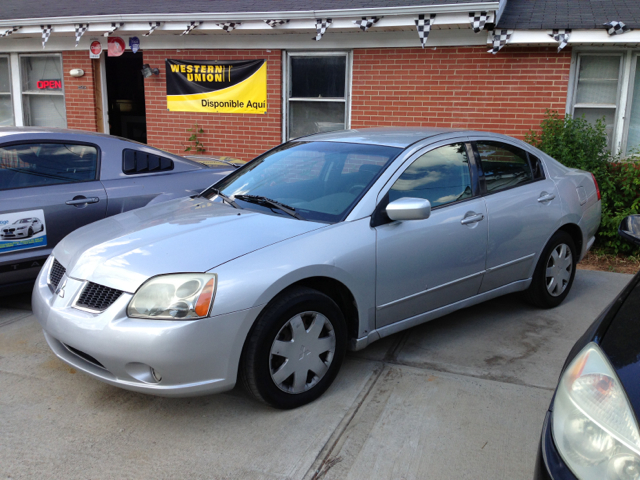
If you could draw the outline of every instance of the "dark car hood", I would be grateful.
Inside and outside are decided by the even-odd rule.
[[[623,293],[626,297],[613,317],[600,342],[601,347],[611,363],[624,387],[637,419],[640,418],[640,271],[632,280]]]

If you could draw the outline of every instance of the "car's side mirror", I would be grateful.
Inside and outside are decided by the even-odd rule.
[[[636,245],[640,246],[640,215],[630,215],[624,218],[621,223],[618,230],[618,234],[623,238],[628,241]]]
[[[405,197],[394,201],[388,204],[385,211],[391,220],[419,220],[429,218],[431,211],[431,204],[427,199]]]

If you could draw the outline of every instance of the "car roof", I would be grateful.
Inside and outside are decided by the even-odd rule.
[[[471,131],[460,129],[417,127],[412,128],[404,127],[384,127],[382,128],[369,128],[346,130],[315,134],[295,139],[294,141],[325,141],[336,142],[369,144],[405,148],[419,141],[438,135],[449,133],[471,133]]]
[[[58,134],[81,135],[116,138],[106,134],[94,132],[50,127],[16,127],[12,126],[10,127],[0,127],[0,138],[12,135],[37,134]]]

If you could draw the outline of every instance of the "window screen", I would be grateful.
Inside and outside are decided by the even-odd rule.
[[[497,142],[484,141],[476,143],[478,151],[480,155],[481,163],[485,179],[487,193],[492,193],[510,188],[532,180],[533,176],[528,160],[526,152],[514,146]]]
[[[20,57],[20,62],[22,86],[22,99],[24,114],[24,124],[28,126],[47,126],[63,128],[67,127],[65,101],[63,85],[62,63],[60,55],[25,55]]]
[[[57,184],[89,181],[97,179],[97,160],[98,156],[96,147],[84,145],[39,143],[35,144],[13,145],[0,148],[0,190]]]
[[[0,126],[10,126],[14,125],[13,108],[12,103],[10,79],[9,58],[7,57],[0,57]]]
[[[459,143],[437,148],[421,156],[407,168],[394,184],[389,192],[389,202],[406,197],[428,199],[433,207],[458,201],[472,196],[471,182],[469,168],[469,161],[466,148],[463,143]]]
[[[619,75],[622,57],[618,55],[603,56],[599,55],[581,55],[579,59],[579,67],[574,105],[574,117],[578,118],[583,117],[593,125],[599,119],[604,119],[610,148],[615,121],[619,86]]]
[[[315,55],[289,54],[289,69],[287,95],[288,99],[288,128],[287,137],[291,139],[315,133],[332,131],[345,129],[347,124],[347,53],[334,55]]]

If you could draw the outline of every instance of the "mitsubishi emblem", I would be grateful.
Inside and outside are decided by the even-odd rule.
[[[65,277],[59,285],[55,292],[60,298],[64,298],[65,292],[64,293],[64,288],[66,285],[67,280]]]

